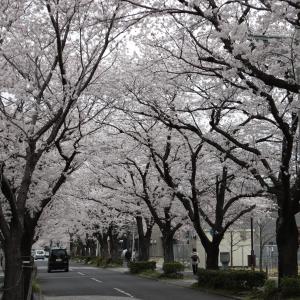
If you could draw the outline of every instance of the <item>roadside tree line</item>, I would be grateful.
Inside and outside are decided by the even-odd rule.
[[[96,202],[115,215],[117,221],[124,213],[135,218],[146,245],[149,241],[149,231],[156,222],[163,235],[166,261],[172,259],[171,241],[176,231],[188,221],[194,227],[207,253],[207,268],[217,268],[218,248],[226,230],[241,217],[262,205],[259,197],[266,197],[276,202],[278,212],[276,234],[279,257],[278,261],[279,277],[297,275],[298,232],[294,216],[299,210],[299,155],[297,130],[299,126],[298,114],[299,72],[299,2],[286,0],[225,2],[216,0],[196,1],[177,0],[171,1],[100,1],[70,0],[37,2],[13,0],[0,2],[1,25],[1,60],[0,136],[1,158],[0,179],[1,183],[0,238],[5,254],[6,267],[3,300],[18,300],[27,295],[31,272],[22,268],[22,257],[29,257],[39,221],[47,209],[54,210],[53,200],[66,192],[60,189],[85,170],[86,176],[77,181],[81,199]],[[86,180],[93,173],[93,190]],[[213,233],[211,240],[204,232],[209,227]],[[101,208],[94,208],[101,221]],[[109,229],[108,220],[99,223]],[[20,282],[20,273],[26,278]]]

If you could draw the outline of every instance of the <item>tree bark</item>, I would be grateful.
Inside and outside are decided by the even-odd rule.
[[[297,262],[298,244],[298,232],[297,225],[295,219],[295,215],[281,212],[281,215],[277,218],[276,229],[276,236],[278,251],[278,273],[279,279],[285,276],[297,276],[298,272]]]
[[[107,235],[105,234],[101,235],[98,235],[97,239],[98,239],[100,246],[100,255],[102,259],[108,259],[109,257],[108,248]]]
[[[150,240],[152,240],[148,237],[143,237],[141,241],[141,239],[139,239],[139,247],[138,260],[141,261],[147,261],[149,260],[149,256]]]
[[[165,234],[165,235],[163,234],[162,240],[163,244],[164,256],[164,262],[174,262],[174,258],[173,241],[173,236],[175,235]]]
[[[31,256],[31,250],[33,242],[33,237],[30,233],[26,232],[27,233],[23,235],[21,248],[22,256],[24,260],[32,262],[32,264],[26,264],[26,268],[23,268],[23,276],[24,300],[27,300],[28,293],[30,290],[31,278],[33,270],[33,262]]]
[[[17,233],[13,233],[4,246],[5,262],[5,271],[4,286],[4,290],[2,300],[19,300],[23,299],[24,294],[23,283],[22,262],[21,255],[21,235]]]
[[[148,261],[149,259],[149,253],[150,243],[153,225],[148,224],[146,232],[144,235],[143,222],[143,220],[141,216],[137,216],[136,218],[138,234],[139,238],[138,256],[138,260],[141,261]]]
[[[117,234],[112,231],[114,230],[112,230],[109,235],[110,237],[110,241],[109,239],[110,245],[110,257],[113,261],[119,258],[120,257],[119,248],[118,240],[118,236]]]
[[[215,270],[219,269],[219,264],[218,266],[219,258],[219,247],[221,240],[219,241],[213,241],[207,245],[206,254],[207,254],[206,259],[206,268],[209,269]]]

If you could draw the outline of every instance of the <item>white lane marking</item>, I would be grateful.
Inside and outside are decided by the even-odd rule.
[[[76,272],[79,274],[83,276],[87,275],[85,274],[80,272]]]
[[[48,279],[46,280],[51,279],[78,279],[82,277],[76,276],[71,276],[69,277],[44,277],[40,279],[44,280],[42,279]]]
[[[115,290],[130,297],[133,298],[134,298],[132,295],[120,289],[116,288],[114,288]]]
[[[103,282],[94,278],[90,278],[90,279],[99,283],[103,283]]]

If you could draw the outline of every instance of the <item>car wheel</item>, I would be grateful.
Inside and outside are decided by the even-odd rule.
[[[66,267],[65,272],[69,272],[69,268],[67,268]]]
[[[51,269],[49,267],[48,269],[48,273],[51,273]]]

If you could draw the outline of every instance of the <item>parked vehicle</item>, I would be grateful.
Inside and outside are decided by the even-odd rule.
[[[50,252],[48,260],[48,273],[49,273],[53,270],[63,270],[67,272],[69,271],[69,257],[67,253],[66,249],[51,249]]]
[[[45,251],[43,250],[35,250],[34,259],[37,260],[41,259],[44,260],[45,256]]]
[[[35,250],[33,249],[32,248],[31,253],[32,258],[36,257],[35,256]]]

